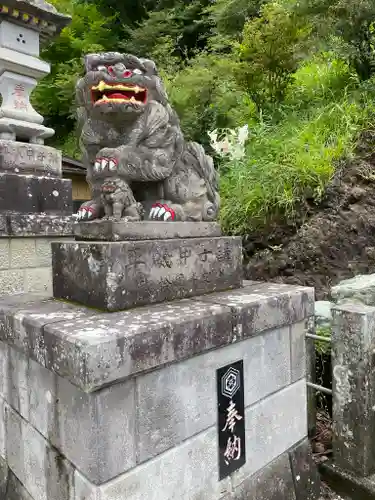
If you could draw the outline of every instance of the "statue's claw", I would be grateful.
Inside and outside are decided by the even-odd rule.
[[[118,159],[116,158],[100,156],[96,158],[94,166],[94,171],[97,172],[102,172],[106,170],[113,172],[118,169]],[[106,150],[101,150],[104,151]]]
[[[175,211],[167,205],[165,204],[157,203],[153,205],[152,204],[151,212],[150,210],[149,218],[153,220],[166,221],[174,221],[176,216]]]
[[[91,220],[95,218],[95,212],[92,207],[86,206],[82,206],[79,210],[76,215],[76,220],[79,221],[86,221]]]

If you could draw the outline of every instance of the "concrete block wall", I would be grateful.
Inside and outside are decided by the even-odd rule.
[[[225,349],[217,356],[215,352],[160,370],[88,395],[4,343],[0,343],[2,379],[0,406],[0,454],[34,500],[85,500],[89,491],[92,499],[109,500],[174,499],[177,491],[185,499],[199,498],[200,490],[211,492],[203,498],[218,500],[244,487],[242,483],[306,437],[306,386],[304,377],[292,383],[292,366],[289,349],[290,328],[276,330]],[[244,355],[245,372],[246,438],[247,461],[244,467],[222,482],[218,482],[215,374],[215,369]],[[82,488],[86,493],[80,497]],[[93,483],[107,483],[101,486]]]
[[[154,370],[139,373],[93,392],[86,392],[30,357],[22,347],[27,336],[29,322],[46,333],[46,324],[50,322],[57,328],[62,317],[39,318],[23,309],[13,316],[13,334],[17,339],[17,348],[9,332],[4,337],[4,326],[0,326],[0,458],[0,472],[6,470],[17,486],[21,500],[195,500],[248,500],[250,492],[260,490],[259,477],[270,477],[274,474],[283,474],[286,492],[282,499],[300,500],[314,497],[297,496],[294,491],[287,493],[293,481],[291,458],[297,446],[306,445],[307,427],[304,334],[306,326],[305,316],[310,313],[311,297],[307,296],[308,304],[299,301],[299,310],[290,311],[295,321],[290,324],[283,318],[278,325],[238,341],[168,365],[161,364]],[[222,482],[218,478],[216,369],[243,358],[246,416],[246,465]],[[257,291],[252,295],[258,311],[268,303],[276,315],[282,309],[290,308],[285,288],[284,298],[273,301],[271,295],[260,297]],[[238,333],[240,320],[234,312],[223,308],[223,315],[232,315],[234,328]],[[181,301],[181,308],[186,311],[190,301]],[[298,295],[291,286],[292,292],[294,304]],[[273,499],[271,494],[263,498]]]
[[[0,296],[10,295],[22,293],[45,293],[50,296],[52,293],[51,246],[51,242],[55,241],[59,241],[63,238],[55,237],[20,237],[18,238],[4,238],[0,239]]]

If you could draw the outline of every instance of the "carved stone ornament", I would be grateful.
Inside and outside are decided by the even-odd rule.
[[[132,55],[112,53],[89,54],[85,58],[85,75],[77,83],[78,114],[81,128],[81,144],[84,162],[87,168],[87,180],[92,190],[92,199],[82,205],[75,217],[80,221],[90,221],[97,219],[132,221],[147,220],[172,221],[214,221],[218,215],[220,201],[218,191],[218,176],[211,157],[206,155],[201,145],[184,140],[177,115],[171,107],[164,86],[153,61],[136,57]]]
[[[42,40],[47,40],[58,35],[64,27],[71,23],[71,17],[58,12],[54,6],[45,0],[0,0],[0,21],[7,20],[17,25],[26,27],[29,29],[39,32]]]

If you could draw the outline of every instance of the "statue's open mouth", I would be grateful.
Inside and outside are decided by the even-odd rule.
[[[108,194],[115,192],[116,190],[116,186],[112,185],[103,185],[102,188],[102,192],[105,193],[110,193]]]
[[[98,105],[110,102],[127,102],[141,104],[145,104],[147,100],[147,89],[131,84],[111,84],[101,81],[98,85],[91,88],[92,96],[92,102],[96,105]]]

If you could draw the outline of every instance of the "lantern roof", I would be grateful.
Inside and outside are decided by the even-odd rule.
[[[0,21],[5,20],[12,22],[16,24],[29,27],[29,28],[40,32],[41,38],[48,39],[58,35],[64,27],[68,25],[71,21],[71,17],[58,12],[54,6],[44,0],[0,0]]]

